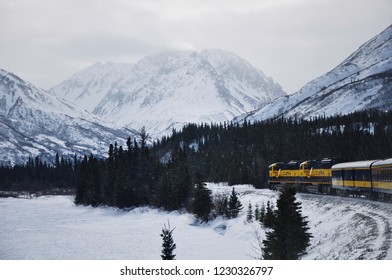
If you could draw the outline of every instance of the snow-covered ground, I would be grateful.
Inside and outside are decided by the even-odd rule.
[[[30,199],[0,198],[0,259],[139,259],[143,260],[160,259],[161,245],[162,241],[159,235],[164,224],[170,222],[170,227],[175,228],[173,235],[177,248],[175,252],[178,259],[251,259],[258,256],[256,235],[265,238],[264,230],[257,222],[245,223],[248,203],[261,205],[269,200],[275,202],[280,194],[269,190],[257,190],[250,186],[235,186],[245,207],[239,218],[228,220],[219,218],[207,224],[198,224],[192,215],[176,212],[168,212],[145,207],[127,211],[104,207],[99,208],[74,206],[72,196],[53,196]],[[392,205],[349,198],[344,198],[298,194],[297,198],[302,204],[303,214],[307,216],[313,237],[307,255],[302,259],[392,259]],[[231,192],[231,188],[223,184],[207,184],[215,192]]]

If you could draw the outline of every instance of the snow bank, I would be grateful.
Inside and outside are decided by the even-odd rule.
[[[245,208],[238,218],[230,220],[219,218],[206,224],[196,223],[193,215],[177,212],[167,212],[146,207],[142,207],[127,211],[106,207],[96,208],[73,205],[73,196],[51,196],[32,199],[0,198],[0,259],[124,259],[145,260],[160,259],[162,239],[159,235],[164,224],[170,222],[171,228],[175,228],[173,235],[177,248],[175,252],[178,259],[192,260],[215,259],[251,259],[258,256],[256,235],[265,238],[264,230],[257,222],[245,223],[248,203],[261,205],[269,200],[274,203],[280,194],[269,190],[257,190],[248,185],[234,186]],[[313,237],[308,253],[303,259],[392,259],[391,237],[392,205],[345,198],[299,194],[298,199],[302,202],[304,215],[308,216],[309,223]],[[229,194],[233,188],[223,184],[207,184],[215,193],[224,192]]]

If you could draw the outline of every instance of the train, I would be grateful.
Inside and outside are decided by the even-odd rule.
[[[392,158],[379,160],[353,161],[349,162],[339,159],[325,158],[320,160],[292,160],[288,162],[277,162],[269,165],[268,184],[269,188],[274,189],[279,189],[283,187],[294,187],[300,192],[305,192],[327,194],[345,196],[359,196],[374,200],[392,202]]]

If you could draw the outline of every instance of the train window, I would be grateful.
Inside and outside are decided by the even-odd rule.
[[[387,176],[386,181],[392,181],[392,169],[388,169],[390,170],[387,170]]]
[[[377,181],[385,181],[386,175],[384,171],[385,170],[377,170],[375,173],[374,179]]]
[[[371,176],[370,171],[371,170],[355,170],[354,173],[354,179],[358,181],[370,181]]]
[[[380,176],[378,176],[380,181],[386,181],[387,174],[386,174],[385,170],[380,170],[379,172],[378,170],[378,175]]]
[[[338,180],[342,180],[343,178],[343,171],[339,170],[335,170],[337,171],[333,171],[332,174],[333,179]]]
[[[353,170],[344,170],[343,172],[343,176],[344,180],[350,181],[348,180],[353,180],[354,178]]]
[[[387,174],[385,175],[387,175],[385,179],[387,181],[392,181],[392,170],[390,169],[385,171],[387,171]]]
[[[374,181],[378,181],[382,180],[382,172],[378,170],[375,170],[374,172],[373,170],[372,177]]]
[[[378,171],[378,180],[383,181],[390,181],[388,182],[392,181],[392,169],[386,169]]]

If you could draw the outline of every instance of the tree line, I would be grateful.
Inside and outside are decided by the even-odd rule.
[[[58,154],[57,153],[54,159],[54,165],[41,160],[38,156],[34,158],[29,158],[25,165],[5,166],[0,166],[0,191],[17,191],[39,192],[62,193],[73,193],[75,187],[76,173],[75,171],[78,169],[78,162],[76,155],[72,158],[68,157],[63,157]]]
[[[343,116],[323,117],[316,117],[309,120],[293,118],[292,119],[278,118],[252,123],[247,121],[243,123],[201,124],[203,125],[188,124],[179,132],[173,131],[172,135],[157,142],[154,147],[157,153],[164,153],[180,143],[189,148],[190,169],[199,171],[208,182],[227,182],[231,185],[238,184],[252,184],[258,187],[265,187],[268,177],[268,166],[275,162],[295,160],[321,159],[328,157],[351,161],[392,157],[392,111],[385,112],[377,111],[362,111]]]
[[[208,124],[188,124],[180,131],[173,131],[172,135],[156,141],[151,145],[147,145],[148,135],[146,131],[142,131],[138,139],[128,138],[124,146],[113,143],[108,146],[107,156],[103,158],[91,155],[68,157],[56,155],[52,163],[42,162],[38,157],[29,159],[25,165],[9,166],[0,166],[0,190],[16,190],[69,189],[75,192],[75,201],[81,204],[126,207],[142,205],[153,205],[170,210],[182,208],[191,208],[195,193],[195,183],[200,180],[212,182],[227,182],[231,185],[238,184],[252,184],[257,187],[264,187],[268,178],[268,167],[271,163],[279,161],[318,159],[329,157],[339,158],[345,160],[359,160],[392,157],[392,111],[385,112],[377,111],[363,111],[344,116],[318,117],[310,120],[277,118],[259,122]]]

